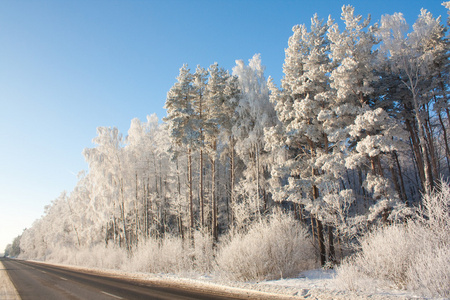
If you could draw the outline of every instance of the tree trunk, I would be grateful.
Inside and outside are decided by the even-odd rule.
[[[113,239],[114,245],[117,245],[117,231],[118,233],[117,227],[116,218],[117,217],[113,216]]]
[[[189,204],[190,224],[190,230],[191,237],[192,239],[192,235],[194,226],[194,221],[193,200],[192,171],[192,160],[191,149],[192,148],[188,147],[188,175],[189,195]]]
[[[426,139],[424,131],[424,126],[423,121],[420,114],[419,104],[419,100],[417,98],[417,91],[413,88],[413,81],[410,76],[409,79],[411,84],[410,89],[412,93],[415,112],[415,116],[417,124],[419,136],[419,142],[422,152],[422,161],[424,162],[424,166],[423,170],[425,178],[425,182],[424,189],[426,194],[430,194],[433,186],[433,181],[431,176],[431,168],[427,153],[426,144]]]
[[[400,181],[400,186],[402,194],[404,200],[406,205],[409,206],[409,202],[407,196],[402,173],[401,166],[399,162],[398,156],[396,151],[394,151],[390,154],[392,155],[394,160],[396,163]]]
[[[183,241],[184,239],[184,235],[182,215],[182,208],[181,201],[179,200],[178,203],[179,207],[178,218],[179,232],[182,238]],[[181,199],[181,182],[179,168],[179,162],[178,157],[176,162],[177,174],[177,185],[178,199],[180,199]]]
[[[316,219],[317,235],[317,236],[319,248],[319,253],[321,266],[324,266],[326,261],[326,251],[324,243],[324,241],[323,226],[317,215]],[[313,201],[319,198],[319,192],[318,187],[314,184],[313,183],[312,190]],[[315,153],[314,144],[312,140],[308,139],[308,143],[310,150],[310,155],[315,157]],[[317,171],[314,167],[311,167],[311,175],[313,181],[316,175]]]
[[[256,179],[257,187],[256,191],[257,203],[257,214],[259,217],[260,220],[261,218],[261,212],[260,186],[260,179],[259,168],[260,170],[259,161],[259,151],[257,146],[256,143],[254,148],[255,150],[255,155],[256,173]]]
[[[215,156],[216,152],[216,141],[214,141],[213,144],[213,153],[211,159],[211,170],[212,184],[211,193],[212,215],[212,235],[215,241],[219,240],[218,239],[218,230],[217,209],[216,188],[216,160]]]
[[[390,164],[389,168],[391,175],[394,186],[395,189],[399,198],[404,202],[405,200],[403,197],[398,180],[398,176],[393,164]]]
[[[447,167],[449,170],[450,172],[450,161],[449,163],[450,157],[450,151],[448,143],[447,131],[444,125],[441,114],[439,113],[438,112],[439,119],[443,132],[445,145],[446,157]]]
[[[234,159],[235,161],[235,155],[234,144],[235,142],[233,137],[231,135],[230,140],[230,195],[229,199],[230,205],[230,216],[229,221],[231,226],[233,226],[233,221],[234,223],[233,217],[233,213],[234,195],[234,191],[235,171],[235,164]]]
[[[332,226],[328,226],[328,237],[329,247],[328,260],[330,263],[334,265],[336,262],[336,256],[334,244],[333,229],[333,227]]]
[[[124,192],[123,179],[120,180],[121,187],[120,185],[121,195],[122,204],[121,206],[122,210],[123,228],[124,237],[126,248],[129,252],[131,250],[128,237],[127,235],[126,222],[125,205]]]
[[[367,202],[369,201],[364,187],[363,186],[363,176],[361,168],[358,168],[358,176],[359,184],[361,188],[363,196],[364,202],[364,208],[367,209],[371,205]]]
[[[138,175],[136,171],[135,174],[135,215],[135,244],[137,245],[139,241],[139,212],[138,205],[139,201],[138,194]]]
[[[431,192],[432,189],[434,184],[433,173],[431,163],[431,154],[427,145],[426,141],[424,142],[425,146],[425,151],[424,158],[426,162],[425,166],[427,167],[426,170],[427,174],[426,179],[427,177],[428,187],[428,191],[427,193]]]
[[[425,178],[424,167],[423,158],[418,140],[417,134],[409,119],[406,119],[405,122],[408,131],[409,131],[411,139],[414,155],[416,159],[416,163],[419,175],[420,181],[424,189],[426,184]]]
[[[320,263],[322,267],[325,266],[326,262],[326,252],[324,242],[323,227],[322,222],[318,219],[316,217],[317,232],[319,248],[320,262]]]
[[[146,194],[147,192],[146,203],[146,236],[149,237],[150,235],[151,216],[151,212],[150,212],[152,205],[150,194],[150,178],[148,178],[147,183]]]
[[[205,226],[204,217],[204,205],[203,186],[203,151],[204,150],[200,149],[200,164],[199,168],[200,174],[199,173],[200,179],[199,187],[200,191],[200,213],[201,223],[201,227],[203,227]]]
[[[439,176],[438,167],[438,163],[436,157],[436,151],[435,149],[433,135],[429,118],[427,118],[424,123],[426,132],[426,137],[428,148],[429,148],[431,168],[432,172],[432,177],[437,179]]]
[[[320,262],[321,266],[325,266],[326,260],[326,252],[324,242],[323,226],[321,221],[317,218],[316,217],[317,235],[319,248]],[[318,189],[314,184],[313,189],[313,199],[315,200],[319,197],[319,193]]]
[[[449,124],[449,128],[450,126],[450,111],[448,107],[445,109],[447,116],[447,121]]]
[[[376,155],[376,156],[370,158],[372,173],[379,176],[384,177],[384,176],[381,164],[380,155]]]

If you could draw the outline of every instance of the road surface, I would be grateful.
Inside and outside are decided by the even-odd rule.
[[[81,299],[85,300],[92,299],[98,300],[127,299],[165,299],[170,300],[181,299],[185,300],[192,299],[206,299],[210,300],[219,299],[244,299],[222,294],[215,294],[183,289],[174,287],[158,286],[148,282],[135,280],[124,278],[111,277],[83,272],[56,266],[25,261],[6,259],[1,260],[20,296],[23,300],[34,299],[58,300],[67,299]]]

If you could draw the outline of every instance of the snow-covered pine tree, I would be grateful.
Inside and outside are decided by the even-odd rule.
[[[167,111],[167,115],[163,120],[168,123],[170,135],[172,143],[175,147],[186,147],[188,163],[188,196],[189,202],[190,230],[191,234],[195,224],[194,215],[193,192],[193,174],[192,151],[198,146],[200,134],[198,130],[198,117],[195,112],[194,106],[195,90],[193,87],[193,77],[187,65],[183,65],[177,78],[177,81],[167,94],[165,108]]]
[[[205,138],[204,136],[205,126],[211,125],[207,121],[207,116],[205,112],[207,112],[205,103],[206,99],[206,95],[208,75],[208,71],[201,67],[197,65],[196,71],[193,76],[194,100],[193,98],[195,112],[198,117],[199,135],[199,146],[198,144],[199,152],[199,195],[200,217],[200,223],[202,228],[206,225],[205,221],[204,202],[204,183],[203,179],[204,169],[204,156],[203,152],[205,145]]]
[[[373,203],[364,203],[364,208],[374,205],[372,219],[376,217],[381,212],[385,212],[385,217],[391,205],[388,199],[392,199],[393,195],[389,182],[385,177],[382,165],[382,155],[399,149],[393,140],[393,134],[398,134],[400,131],[390,127],[393,122],[382,108],[372,109],[378,105],[374,87],[378,79],[374,71],[376,66],[376,53],[372,50],[378,42],[375,36],[377,25],[370,26],[370,16],[363,20],[362,16],[356,15],[352,6],[343,6],[341,17],[345,24],[345,29],[341,32],[335,23],[327,33],[331,43],[331,57],[336,66],[330,76],[331,86],[336,92],[336,97],[333,105],[331,122],[329,128],[330,140],[338,145],[346,156],[346,167],[352,169],[358,169],[359,174],[369,168],[370,172],[360,184],[365,188],[373,192]]]
[[[229,110],[234,106],[230,102],[234,101],[234,94],[229,92],[236,90],[227,86],[233,81],[230,81],[230,74],[224,69],[219,67],[218,63],[214,63],[208,68],[209,76],[206,89],[205,114],[205,128],[204,132],[207,152],[210,160],[211,170],[211,191],[210,195],[211,211],[211,231],[215,241],[218,241],[218,209],[218,200],[217,163],[220,156],[219,151],[219,145],[221,136],[221,132],[226,131],[230,116]]]
[[[285,162],[283,167],[272,172],[273,176],[281,177],[280,180],[288,180],[281,189],[273,189],[275,199],[282,200],[287,200],[304,205],[314,218],[316,223],[321,265],[325,265],[326,255],[320,211],[320,197],[319,186],[324,178],[329,176],[329,172],[324,173],[317,163],[324,156],[329,156],[330,146],[323,118],[318,117],[328,113],[331,94],[328,75],[331,70],[331,64],[328,56],[329,44],[326,34],[331,22],[325,23],[315,15],[311,20],[311,29],[309,33],[305,25],[298,25],[293,28],[293,34],[289,39],[289,46],[286,50],[286,57],[283,69],[285,75],[282,80],[282,89],[278,90],[272,85],[271,101],[275,104],[277,115],[282,125],[278,130],[266,130],[268,145],[273,149],[281,146],[287,150],[288,158]]]

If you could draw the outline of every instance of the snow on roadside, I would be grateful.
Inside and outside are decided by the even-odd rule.
[[[303,272],[296,278],[256,282],[242,282],[222,281],[219,277],[211,276],[201,276],[193,274],[185,274],[181,278],[175,275],[165,275],[161,274],[148,277],[153,279],[157,276],[164,281],[166,280],[199,286],[206,286],[220,288],[231,288],[242,293],[242,295],[249,295],[253,292],[259,292],[263,293],[271,299],[281,299],[282,295],[286,299],[332,299],[339,300],[364,299],[387,300],[400,299],[398,300],[415,299],[427,299],[410,293],[406,291],[391,289],[380,289],[376,287],[375,281],[371,282],[371,287],[372,293],[352,291],[344,290],[338,286],[334,278],[335,274],[335,270],[324,270],[318,269]]]
[[[80,271],[85,271],[113,277],[127,277],[134,280],[143,281],[153,284],[183,288],[212,293],[228,293],[232,295],[253,299],[287,299],[352,300],[362,299],[385,300],[429,299],[412,294],[407,291],[386,288],[382,289],[378,288],[375,281],[366,283],[369,285],[366,292],[360,291],[351,291],[345,290],[339,287],[337,282],[334,278],[335,274],[335,270],[324,270],[320,269],[301,272],[297,278],[293,278],[256,282],[240,282],[224,280],[217,275],[200,275],[196,273],[170,274],[153,274],[138,272],[131,272],[94,268],[90,268],[59,264],[55,264],[44,262],[46,264],[65,267]],[[39,260],[34,262],[42,263]]]
[[[6,269],[1,261],[0,262],[0,299],[11,300],[18,300],[22,299],[20,298],[18,293],[10,279]]]
[[[275,290],[278,288],[284,289],[297,290],[296,295],[310,299],[371,299],[383,300],[394,299],[426,299],[402,290],[388,289],[378,289],[375,281],[367,282],[368,285],[367,290],[372,292],[354,291],[345,290],[338,286],[338,282],[334,279],[335,275],[335,270],[327,270],[317,269],[303,272],[297,278],[283,279],[263,282],[258,284]]]

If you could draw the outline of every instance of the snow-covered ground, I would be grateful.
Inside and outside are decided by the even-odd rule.
[[[372,291],[369,293],[344,290],[338,286],[338,282],[334,278],[335,272],[332,270],[324,270],[319,269],[302,272],[297,278],[282,279],[278,280],[255,282],[233,282],[220,280],[216,278],[207,276],[202,276],[187,278],[180,278],[169,276],[163,276],[167,280],[180,280],[197,284],[213,284],[219,286],[227,286],[239,289],[245,293],[252,291],[264,292],[272,295],[287,296],[291,299],[380,299],[426,299],[406,292],[393,289],[377,289],[375,282],[368,282],[367,284],[373,286],[366,289]]]
[[[324,270],[318,269],[303,272],[296,278],[275,280],[258,283],[257,286],[262,286],[270,290],[275,291],[278,289],[282,294],[284,290],[287,291],[294,292],[294,295],[303,296],[304,298],[321,299],[425,299],[405,291],[387,288],[383,289],[378,288],[374,281],[367,281],[366,292],[349,291],[339,286],[339,282],[335,278],[335,270]]]
[[[141,281],[144,280],[156,284],[183,287],[189,289],[193,288],[198,290],[209,291],[215,290],[216,291],[228,292],[234,295],[239,295],[254,299],[334,299],[338,300],[365,299],[385,300],[402,299],[429,299],[412,294],[407,291],[386,288],[380,289],[375,282],[368,280],[366,291],[349,291],[339,287],[339,282],[334,279],[335,271],[318,269],[306,271],[301,273],[295,278],[256,282],[240,282],[225,280],[218,276],[210,275],[201,275],[193,273],[187,273],[179,275],[171,274],[153,274],[137,272],[130,272],[92,268],[77,267],[65,265],[63,266],[83,271],[87,271],[112,276],[127,277]]]

